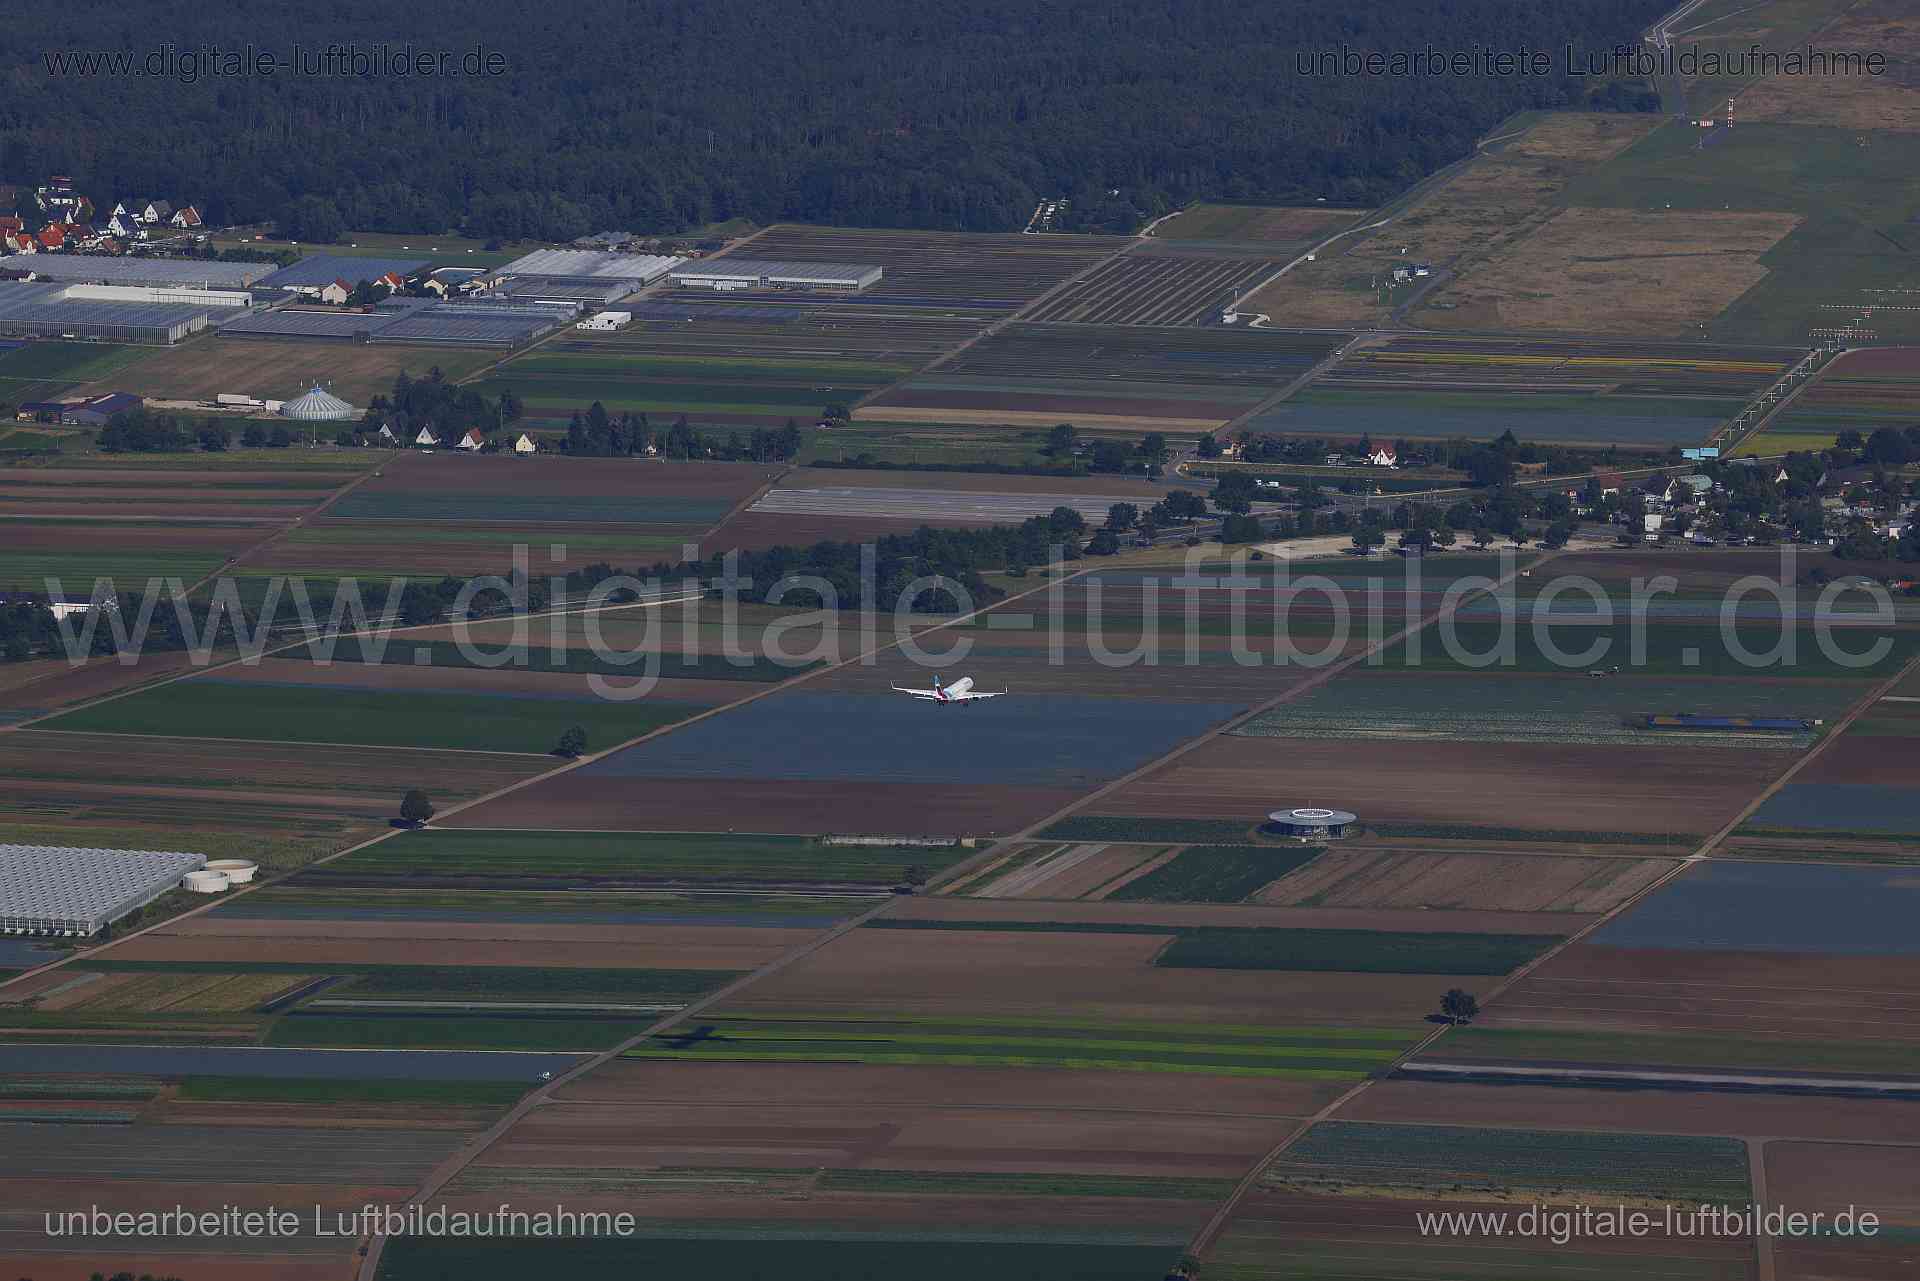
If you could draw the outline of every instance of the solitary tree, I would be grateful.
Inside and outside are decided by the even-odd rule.
[[[586,749],[588,740],[586,730],[581,726],[575,725],[570,727],[561,734],[555,749],[555,754],[570,758],[578,758]]]
[[[1453,1024],[1469,1023],[1479,1012],[1477,999],[1473,994],[1457,988],[1447,990],[1441,1001],[1441,1013]]]
[[[431,818],[435,810],[424,790],[416,788],[408,791],[403,798],[400,807],[400,816],[411,823],[422,823]]]

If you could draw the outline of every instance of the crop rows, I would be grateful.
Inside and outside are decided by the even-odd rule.
[[[1268,274],[1275,264],[1268,260],[1213,257],[1177,257],[1159,254],[1135,254],[1108,261],[1030,313],[1028,319],[1037,322],[1156,326],[1194,326],[1204,324]]]

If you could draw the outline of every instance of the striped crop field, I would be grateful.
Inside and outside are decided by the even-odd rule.
[[[1854,430],[1868,436],[1879,427],[1908,428],[1920,417],[1920,348],[1877,348],[1848,352],[1835,361],[1756,437],[1747,453],[1775,454],[1792,449],[1828,448],[1839,431]]]
[[[1746,1144],[1738,1139],[1643,1134],[1489,1129],[1436,1125],[1394,1125],[1323,1121],[1266,1168],[1261,1181],[1268,1186],[1309,1186],[1319,1190],[1390,1188],[1416,1190],[1423,1195],[1471,1197],[1476,1194],[1585,1191],[1656,1200],[1747,1202],[1750,1192]]]
[[[1355,1081],[1393,1061],[1410,1040],[1408,1032],[1390,1029],[1313,1027],[1283,1028],[1007,1018],[987,1020],[837,1015],[710,1013],[626,1051],[631,1058],[733,1062],[805,1062],[1126,1070],[1328,1081]]]
[[[1768,348],[1553,340],[1457,339],[1425,336],[1396,338],[1355,349],[1303,391],[1255,420],[1254,429],[1282,434],[1349,436],[1368,434],[1487,438],[1509,429],[1522,438],[1550,442],[1660,446],[1700,441],[1776,378],[1798,353]]]

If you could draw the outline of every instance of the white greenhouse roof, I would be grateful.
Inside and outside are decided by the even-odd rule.
[[[0,844],[0,932],[91,934],[175,888],[188,872],[206,866],[203,855],[180,852]]]
[[[882,270],[879,265],[722,257],[704,262],[690,263],[673,270],[675,279],[758,279],[812,283],[855,284],[879,278]]]
[[[605,251],[544,249],[531,252],[500,268],[503,274],[567,278],[601,278],[650,282],[686,261],[672,256],[613,253]]]
[[[243,288],[275,271],[273,263],[239,263],[208,260],[93,256],[89,255],[44,253],[0,256],[0,268],[31,272],[42,279],[119,284],[194,285],[209,287]]]

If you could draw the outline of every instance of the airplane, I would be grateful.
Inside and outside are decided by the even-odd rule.
[[[918,689],[909,687],[891,686],[894,691],[908,693],[918,698],[943,703],[961,703],[1000,696],[1007,691],[989,692],[974,691],[972,678],[964,677],[943,688],[935,678],[930,689]]]

